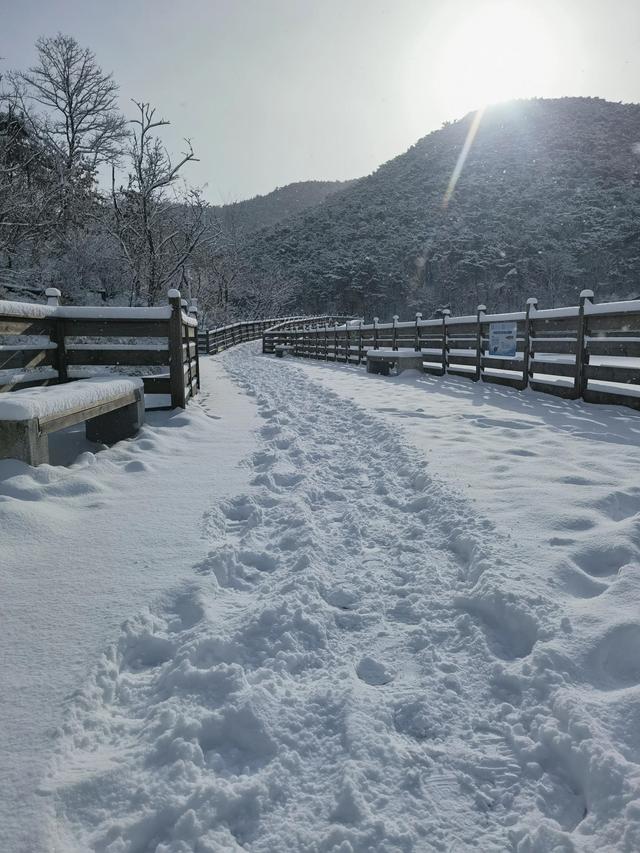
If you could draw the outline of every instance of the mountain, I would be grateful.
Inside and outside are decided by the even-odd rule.
[[[247,200],[214,207],[212,211],[226,228],[240,228],[245,234],[267,227],[274,226],[282,221],[301,213],[320,204],[330,196],[352,185],[355,181],[321,181],[315,180],[293,183],[276,189],[266,195],[260,195]]]
[[[492,311],[522,308],[527,296],[538,296],[540,308],[575,302],[580,289],[593,288],[597,299],[632,298],[640,294],[640,105],[608,102],[597,98],[563,98],[516,101],[486,109],[448,205],[444,201],[447,187],[475,118],[473,113],[424,137],[405,153],[317,205],[251,236],[244,256],[253,279],[275,275],[294,283],[296,306],[320,311],[332,308],[384,316],[418,310],[428,313],[448,304],[455,313],[472,312],[481,301]]]

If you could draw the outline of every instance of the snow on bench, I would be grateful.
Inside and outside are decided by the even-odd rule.
[[[291,345],[281,344],[277,344],[274,349],[276,357],[282,358],[285,354],[290,353],[294,351],[294,347]]]
[[[81,422],[86,422],[86,435],[89,440],[102,443],[112,443],[135,434],[144,421],[144,397],[143,382],[140,378],[103,376],[84,379],[53,386],[30,388],[0,395],[0,458],[18,458],[34,466],[48,462],[48,434]]]
[[[400,349],[396,350],[389,348],[381,348],[379,349],[368,349],[366,354],[367,366],[367,372],[375,374],[389,375],[390,367],[395,366],[399,375],[403,370],[413,369],[422,371],[424,358],[421,352],[414,349]]]

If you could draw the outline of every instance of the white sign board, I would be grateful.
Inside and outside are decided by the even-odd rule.
[[[489,338],[489,355],[511,358],[516,357],[517,345],[517,322],[498,322],[496,323],[490,323]]]

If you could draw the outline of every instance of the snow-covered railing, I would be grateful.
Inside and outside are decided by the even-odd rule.
[[[345,320],[348,318],[325,315],[313,317],[298,315],[288,317],[272,318],[259,320],[241,321],[205,331],[199,332],[199,350],[201,354],[215,354],[243,342],[259,339],[266,330],[279,329],[297,326],[305,326],[311,323],[329,322],[335,319]]]
[[[146,393],[171,395],[171,406],[184,407],[189,399],[196,394],[199,386],[199,370],[197,346],[197,318],[186,311],[186,304],[177,290],[168,291],[168,306],[145,308],[65,306],[59,304],[60,292],[53,288],[47,290],[47,305],[0,300],[0,391],[9,391],[40,385],[58,384],[86,375],[88,369],[94,373],[96,368],[166,368],[167,372],[142,376]]]
[[[372,323],[318,323],[312,328],[301,326],[279,330],[267,330],[263,336],[263,351],[270,353],[278,344],[297,356],[358,365],[363,363],[369,350],[408,350],[423,354],[423,371],[436,375],[453,374],[519,389],[530,388],[568,398],[600,403],[619,403],[640,409],[640,300],[595,304],[592,291],[583,291],[576,306],[538,310],[536,298],[528,299],[525,311],[488,314],[484,305],[479,306],[475,315],[452,317],[446,309],[438,319],[423,320],[419,312],[414,321],[400,321],[396,315],[391,322],[380,323],[376,317]],[[515,355],[491,355],[490,344],[492,329],[498,323],[509,324],[515,338]]]

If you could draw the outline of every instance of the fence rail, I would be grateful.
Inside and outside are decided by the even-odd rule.
[[[155,308],[100,308],[76,306],[59,306],[59,290],[48,289],[48,305],[0,301],[0,393],[41,385],[59,384],[82,376],[88,367],[166,367],[167,373],[142,375],[146,393],[170,394],[172,407],[183,407],[199,390],[199,368],[196,317],[185,312],[186,304],[177,290],[168,291],[168,306]]]
[[[623,404],[640,410],[640,300],[595,304],[592,291],[583,291],[576,306],[538,311],[536,298],[528,299],[525,311],[488,315],[485,306],[479,306],[475,315],[455,317],[445,310],[441,319],[424,320],[418,312],[415,321],[381,323],[375,317],[373,323],[316,324],[313,328],[298,327],[266,330],[263,335],[263,352],[273,353],[278,346],[285,347],[295,356],[359,365],[364,361],[368,350],[390,349],[421,352],[423,371],[436,375],[452,374],[523,390],[527,387],[571,399],[583,398],[586,402]],[[492,323],[515,323],[517,346],[515,357],[492,356],[489,351],[489,338]]]
[[[298,316],[294,317],[286,317],[249,321],[241,321],[228,325],[205,331],[200,331],[198,337],[200,354],[215,354],[240,343],[261,338],[265,331],[274,328],[286,328],[294,326],[306,325],[310,323],[331,322],[337,319],[344,320],[348,318],[325,315],[317,317]]]

